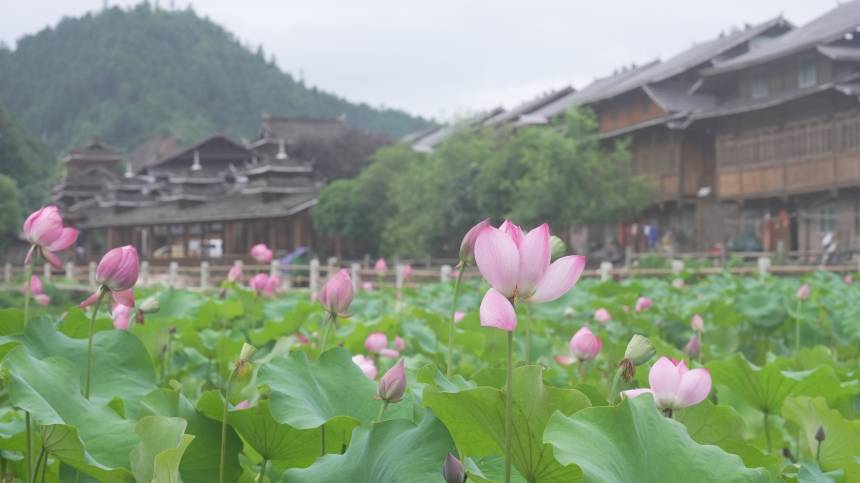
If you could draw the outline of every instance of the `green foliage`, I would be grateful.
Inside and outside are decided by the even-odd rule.
[[[543,440],[552,445],[557,459],[562,463],[580,465],[588,481],[605,483],[626,481],[648,483],[683,482],[694,476],[698,482],[768,482],[768,476],[765,470],[746,468],[737,456],[726,453],[716,446],[700,445],[692,440],[683,426],[664,417],[657,411],[650,396],[641,396],[630,400],[626,400],[616,407],[599,407],[585,409],[569,417],[557,412],[549,421]]]
[[[487,216],[495,219],[508,218],[531,227],[547,220],[559,233],[571,226],[624,218],[638,211],[652,195],[652,189],[644,180],[631,176],[628,150],[624,142],[601,148],[596,136],[596,123],[592,114],[585,111],[571,111],[557,125],[509,130],[456,133],[429,154],[419,155],[402,145],[379,151],[369,167],[353,181],[324,189],[315,213],[315,226],[327,234],[343,236],[363,236],[372,251],[414,257],[455,253],[461,237],[475,222]]]
[[[193,141],[217,131],[240,137],[257,131],[262,111],[285,115],[333,118],[345,114],[348,123],[367,131],[397,137],[426,127],[427,121],[396,110],[354,103],[306,84],[282,70],[259,49],[257,55],[222,27],[188,9],[182,11],[160,9],[145,2],[128,9],[113,7],[78,18],[65,18],[56,26],[19,39],[15,51],[0,50],[0,102],[18,115],[23,123],[46,138],[53,147],[61,149],[80,144],[93,135],[98,135],[112,144],[128,148],[158,132],[167,131],[186,141]]]

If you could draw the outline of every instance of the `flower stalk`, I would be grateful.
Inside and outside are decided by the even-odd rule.
[[[458,275],[455,284],[451,310],[449,333],[448,347],[446,371],[446,377],[449,378],[452,376],[453,364],[453,351],[455,327],[455,322],[457,303],[465,270],[465,264],[460,262],[459,266]]]
[[[511,453],[512,431],[512,417],[513,379],[512,375],[513,363],[513,331],[507,331],[507,382],[505,398],[506,405],[505,412],[505,483],[511,483]]]
[[[93,310],[89,326],[88,335],[87,356],[87,360],[84,395],[85,399],[89,399],[91,390],[91,386],[93,358],[92,353],[94,333],[96,317],[104,297],[107,293],[107,290],[101,289]]]

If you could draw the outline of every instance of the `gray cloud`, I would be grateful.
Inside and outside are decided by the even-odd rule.
[[[621,66],[670,55],[698,41],[707,40],[730,28],[757,22],[782,14],[796,24],[804,23],[837,4],[830,0],[725,0],[718,2],[679,0],[530,1],[501,0],[410,2],[399,0],[374,0],[356,1],[199,0],[191,3],[197,12],[221,24],[250,46],[263,45],[267,53],[274,54],[281,68],[297,76],[301,73],[307,82],[356,101],[389,106],[443,119],[459,114],[500,105],[509,106],[547,90],[569,84],[578,87]],[[102,0],[30,0],[5,8],[0,20],[0,39],[11,45],[21,36],[55,24],[65,15],[78,15],[102,8]],[[175,1],[176,8],[185,8],[187,0]],[[113,1],[109,4],[132,5],[133,1]],[[161,0],[160,7],[169,8],[170,0]]]

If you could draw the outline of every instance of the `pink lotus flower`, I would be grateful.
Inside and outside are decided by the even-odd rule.
[[[353,299],[354,295],[352,282],[349,273],[346,269],[342,269],[330,277],[319,292],[319,301],[328,313],[343,316],[348,316],[347,311]]]
[[[795,293],[797,299],[802,300],[807,300],[810,294],[810,286],[807,284],[803,284],[797,289],[796,294]]]
[[[852,275],[848,274],[843,277],[844,284],[850,285],[853,284],[854,280]]]
[[[62,263],[55,253],[67,249],[73,245],[77,239],[79,232],[75,228],[64,227],[62,218],[56,206],[46,206],[29,215],[23,225],[23,236],[32,246],[26,255],[24,263],[28,264],[33,253],[37,252],[56,269],[62,269]]]
[[[394,348],[399,351],[405,351],[406,345],[404,340],[400,336],[396,336],[393,342]]]
[[[701,334],[704,330],[704,323],[703,319],[699,314],[695,314],[691,320],[691,328],[696,332]]]
[[[268,248],[266,244],[261,243],[253,246],[250,251],[250,256],[260,263],[269,263],[273,258],[273,254],[272,250]]]
[[[517,319],[514,307],[507,298],[494,288],[490,288],[486,293],[480,305],[480,325],[486,327],[491,327],[507,331],[512,331],[516,329],[517,323]]]
[[[458,324],[465,316],[465,312],[461,311],[455,311],[454,314],[454,322]]]
[[[379,351],[379,355],[382,357],[390,359],[396,359],[400,357],[400,352],[397,350],[389,348],[384,348]]]
[[[50,297],[43,293],[43,288],[41,280],[37,275],[32,275],[30,283],[30,293],[38,304],[45,306],[50,304]],[[22,288],[22,293],[26,294],[27,288],[26,283]]]
[[[356,355],[352,357],[352,361],[362,370],[366,377],[372,380],[376,377],[377,373],[377,369],[375,366],[373,359],[366,357],[362,355]]]
[[[701,350],[701,341],[698,334],[691,337],[691,338],[685,346],[683,350],[684,354],[685,354],[692,359],[695,359],[699,357]]]
[[[260,294],[264,294],[269,286],[269,278],[268,274],[262,272],[253,276],[249,281],[249,287],[253,290]]]
[[[712,384],[710,373],[705,368],[688,369],[685,363],[681,361],[674,363],[666,357],[661,357],[652,367],[649,372],[649,379],[650,389],[639,389],[629,390],[622,393],[626,398],[633,398],[645,393],[652,395],[658,408],[671,410],[684,408],[697,404],[705,399],[710,392]]]
[[[402,277],[404,281],[406,281],[410,279],[412,275],[413,271],[411,264],[404,264],[402,268]]]
[[[383,375],[379,382],[378,387],[377,397],[382,400],[391,403],[395,403],[400,401],[404,394],[406,386],[406,376],[404,362],[402,358],[396,364]]]
[[[294,335],[300,344],[305,345],[309,344],[310,340],[304,334],[300,332],[296,332]]]
[[[129,329],[132,308],[122,304],[114,304],[112,311],[113,325],[115,329],[128,331]]]
[[[635,312],[641,312],[648,309],[652,307],[652,300],[647,297],[639,297],[636,302],[635,307]]]
[[[561,355],[556,355],[555,357],[554,355],[554,360],[559,364],[563,366],[568,366],[576,362],[576,359],[573,357]]]
[[[386,260],[383,258],[379,258],[375,263],[374,267],[374,271],[375,271],[377,275],[381,277],[385,275],[388,270],[388,266]]]
[[[598,323],[605,324],[612,319],[611,315],[606,308],[599,308],[595,311],[594,318]]]
[[[548,224],[544,224],[523,235],[522,229],[507,220],[500,228],[486,227],[479,233],[475,246],[475,259],[480,272],[493,288],[487,292],[481,306],[481,325],[511,330],[516,327],[516,319],[510,299],[518,299],[528,302],[547,302],[559,298],[572,288],[582,273],[585,265],[585,258],[580,256],[567,256],[550,263],[550,237]],[[501,308],[506,303],[510,310]]]
[[[373,353],[378,353],[382,350],[387,347],[388,340],[385,334],[381,332],[376,332],[369,334],[365,340],[364,345],[366,350]]]
[[[374,290],[374,286],[372,282],[366,281],[362,283],[362,289],[367,292],[373,292]]]
[[[588,327],[582,326],[571,339],[569,345],[570,352],[577,360],[581,362],[593,360],[600,352],[602,345],[600,338],[594,335]]]
[[[244,400],[239,403],[235,405],[234,410],[245,410],[250,408],[250,404],[249,400]]]
[[[98,299],[103,291],[109,291],[114,301],[118,304],[134,307],[134,298],[131,290],[137,281],[139,273],[139,261],[137,251],[133,245],[126,245],[109,251],[103,256],[96,270],[96,280],[100,288],[80,304],[81,308],[94,304]]]
[[[461,242],[459,253],[459,259],[464,266],[474,259],[474,248],[478,237],[484,229],[490,227],[490,219],[485,219],[472,227],[465,235]],[[457,277],[459,273],[453,275]]]
[[[233,265],[230,269],[227,276],[227,281],[234,283],[241,283],[243,277],[243,273],[241,265]]]
[[[281,282],[280,278],[276,276],[270,276],[268,279],[266,284],[263,290],[263,294],[270,297],[273,297],[279,289]]]

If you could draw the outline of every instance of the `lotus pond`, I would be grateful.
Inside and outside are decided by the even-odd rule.
[[[471,482],[504,481],[505,405],[512,404],[511,480],[521,482],[675,482],[860,481],[860,383],[857,378],[860,343],[860,286],[833,274],[815,273],[801,278],[686,277],[678,280],[630,279],[618,282],[583,280],[558,301],[517,307],[519,324],[513,335],[513,385],[506,398],[507,332],[480,326],[478,310],[487,287],[485,281],[465,283],[457,302],[451,366],[447,364],[454,283],[360,291],[328,336],[327,351],[319,353],[329,316],[305,290],[265,297],[227,282],[221,292],[199,293],[170,289],[136,289],[136,299],[156,298],[160,310],[141,316],[127,331],[116,330],[107,310],[96,318],[90,398],[81,396],[86,377],[87,336],[91,312],[75,307],[80,300],[45,287],[52,305],[30,307],[26,324],[20,296],[5,296],[0,316],[0,354],[3,380],[0,442],[3,482],[30,476],[33,481],[180,482],[443,482],[452,477],[445,459],[456,457]],[[664,356],[691,373],[705,367],[712,383],[703,401],[688,405],[661,403],[653,373]],[[380,380],[401,359],[406,367],[405,393],[389,400],[380,399]],[[597,339],[571,345],[571,337],[586,325]],[[656,396],[621,397],[621,391],[651,386]],[[800,284],[809,284],[808,297],[797,297]]]

